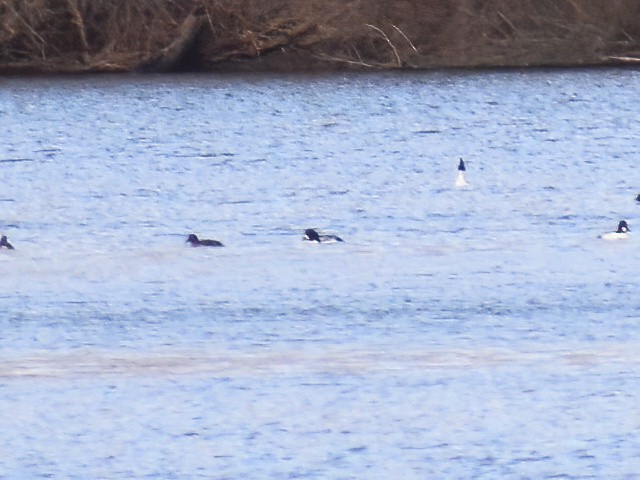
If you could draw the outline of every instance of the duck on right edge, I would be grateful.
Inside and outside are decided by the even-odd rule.
[[[464,160],[460,158],[458,166],[458,170],[455,185],[458,188],[462,188],[467,187],[470,185],[469,184],[466,180],[465,176],[466,168]]]
[[[606,233],[600,236],[601,239],[607,241],[613,241],[624,240],[630,237],[629,236],[630,228],[625,220],[621,220],[618,225],[617,231],[613,232]]]

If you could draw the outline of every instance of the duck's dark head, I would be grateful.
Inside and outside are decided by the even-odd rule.
[[[194,234],[190,234],[187,239],[186,242],[191,244],[194,245],[199,243],[199,241],[198,237]]]
[[[465,171],[466,169],[464,160],[461,157],[459,162],[458,169],[460,171]]]
[[[630,229],[626,221],[624,220],[623,220],[619,222],[617,233],[626,233],[630,231]]]
[[[10,250],[13,250],[14,248],[8,241],[7,237],[4,235],[3,234],[0,238],[0,248],[5,247]]]
[[[636,198],[636,201],[639,202],[640,202],[640,194],[638,194]]]
[[[313,229],[306,229],[305,232],[305,236],[304,238],[309,241],[315,241],[320,242],[320,237],[318,233],[318,232]]]

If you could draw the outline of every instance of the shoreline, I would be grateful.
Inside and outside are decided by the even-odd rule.
[[[432,0],[426,5],[422,0],[354,0],[350,2],[331,0],[318,4],[301,0],[254,0],[240,3],[233,0],[188,0],[163,4],[151,0],[78,3],[70,0],[35,0],[29,3],[18,0],[0,0],[0,75],[31,75],[148,72],[257,72],[290,73],[348,71],[423,71],[448,69],[620,67],[640,65],[640,10],[636,0],[595,0],[555,2],[550,0],[524,4],[517,0]]]
[[[186,69],[162,72],[116,69],[94,69],[83,66],[37,65],[30,64],[18,65],[0,65],[0,78],[23,77],[78,77],[96,75],[126,75],[147,76],[169,74],[189,74],[248,75],[327,75],[345,73],[362,74],[395,73],[403,74],[439,72],[481,72],[502,71],[506,72],[517,71],[561,70],[618,69],[640,69],[640,61],[629,62],[625,61],[604,61],[599,63],[551,64],[514,64],[510,65],[498,64],[468,65],[454,63],[450,64],[436,64],[432,66],[419,68],[409,67],[387,68],[345,68],[341,67],[325,68],[314,66],[298,66],[294,68],[232,64],[221,65],[214,69]]]

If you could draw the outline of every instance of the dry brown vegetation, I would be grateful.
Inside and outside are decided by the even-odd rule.
[[[61,72],[159,70],[287,70],[342,68],[412,68],[553,65],[593,65],[636,62],[640,54],[640,2],[632,0],[327,0],[318,3],[307,0],[0,0],[0,72]]]

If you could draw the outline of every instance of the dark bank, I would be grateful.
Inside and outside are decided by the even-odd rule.
[[[310,2],[302,0],[205,0],[199,1],[131,0],[0,0],[0,74],[153,71],[311,71],[345,69],[407,69],[554,66],[636,65],[640,60],[640,4],[635,0],[485,0],[398,0],[394,1],[368,0]]]

